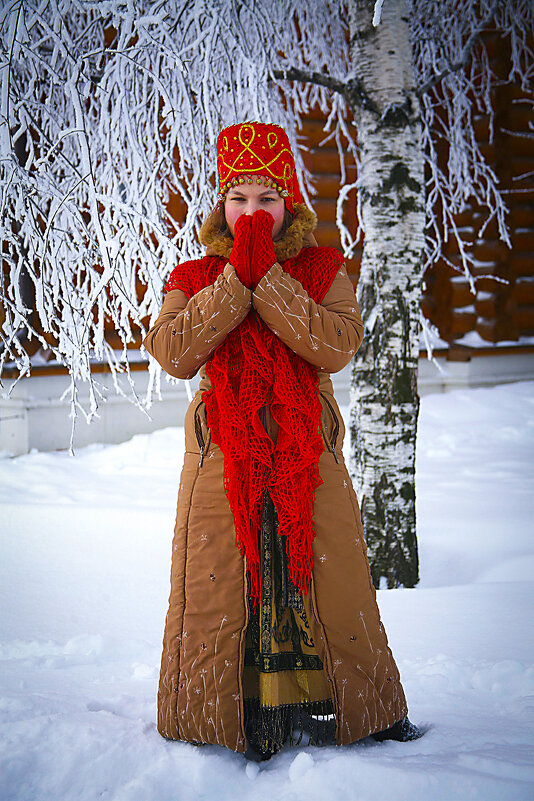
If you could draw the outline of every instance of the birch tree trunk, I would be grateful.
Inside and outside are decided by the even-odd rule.
[[[351,471],[357,482],[371,570],[375,586],[414,586],[419,579],[415,513],[415,451],[419,399],[417,389],[420,305],[422,286],[422,255],[424,240],[424,173],[419,102],[415,92],[406,0],[386,0],[378,27],[372,26],[374,0],[349,0],[349,12],[351,57],[360,97],[353,105],[361,161],[358,171],[358,188],[364,237],[364,246],[358,295],[366,328],[365,339],[354,362],[351,386]]]

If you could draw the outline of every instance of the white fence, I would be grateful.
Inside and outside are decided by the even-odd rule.
[[[0,399],[0,452],[11,455],[20,455],[35,449],[44,451],[69,448],[71,434],[69,401],[60,397],[69,389],[70,379],[62,375],[36,375],[18,382],[9,399]],[[155,400],[147,415],[130,401],[114,393],[110,374],[101,373],[96,377],[109,399],[99,407],[97,417],[88,425],[82,413],[78,414],[74,438],[74,448],[97,442],[112,443],[124,441],[138,433],[147,433],[165,427],[182,425],[188,398],[185,382],[169,383],[162,374],[161,400]],[[489,386],[534,378],[534,352],[513,353],[499,347],[490,355],[474,352],[469,361],[448,361],[443,357],[436,358],[440,369],[424,357],[419,360],[419,391],[421,395],[471,387]],[[332,376],[336,396],[339,403],[346,406],[349,402],[350,365],[341,372]],[[139,397],[145,396],[148,380],[148,371],[132,372]],[[80,392],[80,401],[86,408],[89,400]],[[193,393],[199,381],[194,378],[190,383]],[[11,387],[6,381],[6,390]]]

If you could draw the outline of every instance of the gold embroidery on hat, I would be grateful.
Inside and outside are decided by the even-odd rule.
[[[247,172],[259,172],[265,169],[269,172],[271,176],[277,180],[284,180],[284,182],[289,182],[293,173],[289,164],[285,163],[282,175],[277,174],[271,167],[284,153],[289,152],[292,157],[290,148],[285,148],[274,156],[270,161],[262,161],[261,157],[250,148],[256,136],[256,132],[252,125],[248,124],[242,124],[238,131],[238,139],[243,148],[237,155],[232,163],[227,163],[221,154],[221,160],[222,164],[228,171],[227,175],[239,171],[236,167],[237,163],[248,153],[261,164],[257,167],[249,166]],[[271,148],[275,145],[279,137],[271,132],[268,135],[268,141]],[[270,137],[274,136],[276,141],[271,145]],[[246,136],[250,131],[250,137]]]

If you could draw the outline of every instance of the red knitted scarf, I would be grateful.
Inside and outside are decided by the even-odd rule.
[[[250,596],[255,606],[261,592],[259,537],[261,502],[264,490],[268,490],[278,513],[279,533],[286,538],[290,579],[302,592],[306,592],[312,567],[312,521],[315,490],[321,482],[317,463],[323,448],[320,424],[321,407],[318,394],[318,369],[296,354],[277,337],[255,312],[251,311],[240,325],[230,333],[208,360],[206,370],[212,387],[203,394],[212,441],[220,447],[224,455],[224,486],[234,518],[237,544],[245,555],[250,581]],[[315,247],[303,249],[298,255],[283,262],[284,271],[299,281],[312,299],[321,303],[343,261],[341,253],[334,248]],[[171,275],[165,289],[180,289],[190,298],[206,286],[212,285],[228,261],[225,257],[205,257],[178,266]],[[262,424],[261,410],[267,405],[279,428],[275,445]]]

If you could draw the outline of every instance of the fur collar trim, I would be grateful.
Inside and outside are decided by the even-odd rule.
[[[280,239],[274,242],[275,254],[279,262],[297,255],[303,247],[316,246],[317,244],[312,234],[317,224],[317,219],[315,214],[303,204],[294,204],[294,220]],[[207,247],[207,255],[214,255],[230,257],[233,245],[233,238],[230,233],[225,234],[220,231],[217,218],[221,219],[220,214],[214,209],[200,228],[199,237],[200,242]]]

